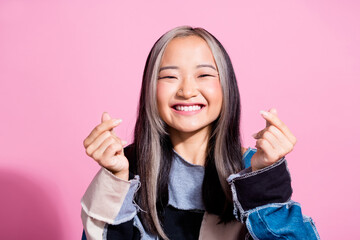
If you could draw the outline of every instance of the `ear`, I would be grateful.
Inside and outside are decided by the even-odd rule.
[[[106,112],[103,112],[101,120],[101,122],[104,122],[111,119],[110,115]]]

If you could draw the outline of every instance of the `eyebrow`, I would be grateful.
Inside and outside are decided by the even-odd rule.
[[[196,68],[207,67],[214,69],[216,72],[217,70],[213,65],[209,64],[199,64],[201,65],[197,65]],[[179,67],[175,66],[164,66],[166,67],[161,67],[159,71],[159,72],[163,70],[170,69],[179,69]]]

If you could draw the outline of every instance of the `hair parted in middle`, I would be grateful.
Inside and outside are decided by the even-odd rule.
[[[211,34],[203,28],[193,28],[189,26],[181,26],[168,31],[157,40],[149,53],[144,70],[138,110],[138,115],[135,127],[133,148],[136,156],[136,162],[130,171],[140,176],[141,186],[135,200],[142,210],[140,216],[148,233],[159,234],[162,238],[167,239],[161,224],[163,211],[168,201],[168,183],[173,154],[173,148],[168,133],[167,124],[160,118],[156,98],[158,75],[162,57],[167,46],[172,39],[190,36],[197,36],[205,40],[213,55],[219,75],[223,96],[222,107],[219,117],[212,123],[211,134],[207,148],[205,167],[205,173],[202,190],[203,200],[207,212],[219,215],[223,222],[234,219],[232,198],[230,188],[226,180],[229,175],[243,169],[240,133],[240,97],[234,70],[230,58],[221,43]]]

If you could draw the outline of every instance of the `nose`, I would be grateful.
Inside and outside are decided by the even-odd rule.
[[[197,96],[199,93],[198,86],[195,79],[192,77],[187,77],[182,80],[182,81],[177,92],[177,96],[187,99]]]

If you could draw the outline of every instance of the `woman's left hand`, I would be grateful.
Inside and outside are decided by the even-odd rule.
[[[291,132],[287,126],[278,118],[276,109],[272,108],[268,112],[264,111],[260,111],[261,114],[266,121],[266,127],[259,132],[253,135],[254,138],[257,139],[255,147],[257,148],[257,152],[252,156],[251,163],[252,171],[258,170],[268,166],[274,163],[279,160],[287,154],[293,150],[293,148],[297,141],[295,136]]]

